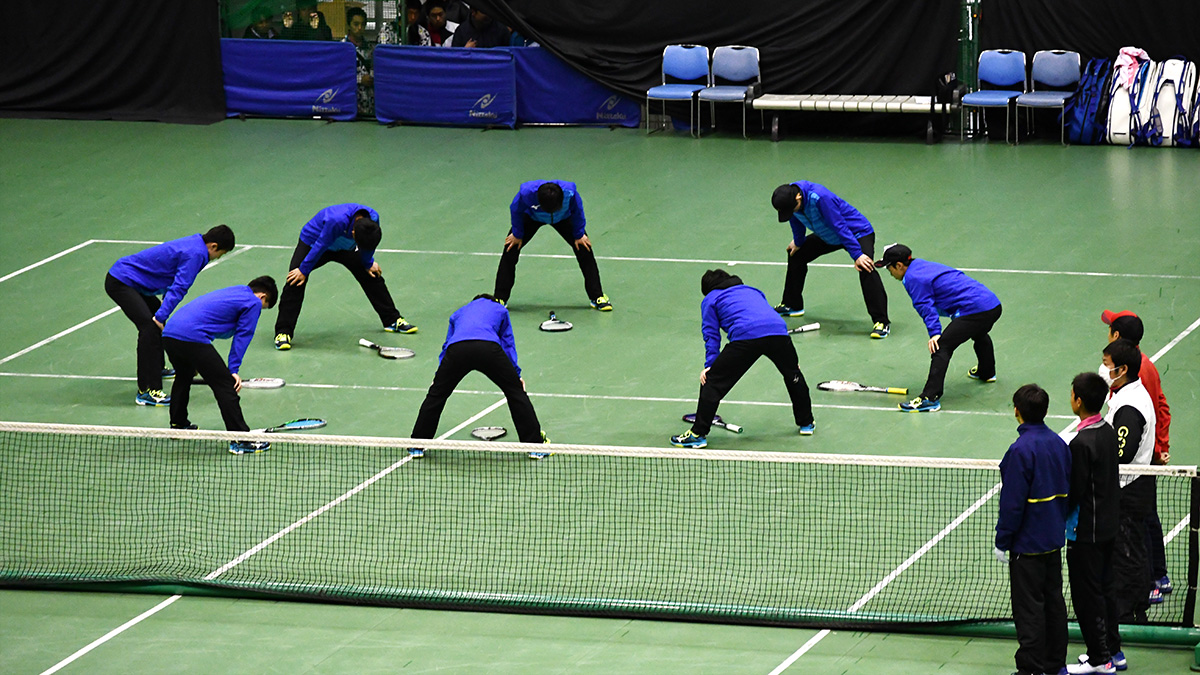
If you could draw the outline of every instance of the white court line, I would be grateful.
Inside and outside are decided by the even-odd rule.
[[[593,394],[576,394],[528,392],[530,398],[544,398],[677,403],[691,405],[695,403],[696,398],[603,395]],[[331,390],[351,390],[413,392],[426,392],[427,388],[397,386],[393,385],[351,385],[308,383],[288,383],[286,387]],[[135,377],[121,376],[98,376],[65,374],[8,372],[0,371],[0,377],[105,381],[136,381]],[[894,413],[898,412],[896,407],[865,406],[813,403],[812,408],[885,412]],[[721,405],[737,405],[775,407],[791,407],[790,402],[768,401],[751,401],[724,399]],[[938,414],[1012,417],[1010,412],[954,410],[942,410]],[[497,391],[456,389],[455,393],[473,395],[495,395]],[[1070,415],[1047,415],[1047,419],[1077,419]]]
[[[1184,275],[1064,271],[980,268],[959,267],[963,271],[988,273],[1115,278],[1130,278],[1200,280],[1200,276]],[[650,262],[737,266],[758,266],[781,267],[788,265],[786,261],[757,261],[722,259],[610,256],[598,256],[597,260],[621,262]],[[376,253],[383,253],[499,257],[500,252],[485,252],[402,249],[377,249]],[[540,254],[523,252],[521,257],[574,260],[574,256],[569,254]],[[92,242],[101,243],[155,245],[163,242],[150,241],[97,239]],[[293,250],[294,246],[256,244],[245,247],[278,250]],[[852,268],[854,264],[809,263],[809,267],[838,268]]]
[[[1001,484],[997,484],[946,528],[922,547],[875,587],[880,589],[906,569],[968,517],[1000,491]],[[832,631],[824,630],[813,637],[774,670],[769,675],[779,675]],[[1200,326],[1200,317],[1151,358],[1155,362],[1188,335]],[[1164,537],[1164,545],[1170,542],[1190,521],[1190,514],[1174,527],[1168,535]],[[848,609],[853,613],[878,592],[875,588]],[[1064,432],[1074,426],[1073,422],[1062,431]]]
[[[204,577],[204,580],[213,580],[253,556],[284,536],[339,505],[377,482],[413,459],[410,455],[406,455],[394,463],[326,504],[260,542]],[[173,595],[152,608],[114,629],[43,672],[42,675],[49,675],[56,672],[137,624],[169,606],[183,596]],[[504,404],[507,400],[502,398],[437,438],[443,440]]]
[[[0,278],[0,282],[4,282],[25,272],[29,271],[66,255],[98,241],[93,239],[87,241],[48,257],[42,260],[10,273]]]

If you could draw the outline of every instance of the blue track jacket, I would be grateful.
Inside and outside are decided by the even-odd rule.
[[[711,367],[720,352],[721,341],[720,330],[724,330],[730,341],[747,340],[770,336],[787,335],[787,326],[784,320],[771,306],[762,291],[750,286],[740,284],[726,288],[714,290],[704,297],[701,306],[702,323],[701,330],[705,345],[705,367]]]
[[[791,183],[798,187],[803,195],[801,212],[793,213],[789,221],[796,246],[800,246],[806,236],[806,229],[811,231],[826,244],[843,246],[853,260],[864,254],[857,239],[873,233],[873,229],[869,221],[855,208],[824,186],[810,181],[798,181]]]
[[[1019,437],[1009,448],[1000,464],[1002,486],[999,499],[999,516],[996,528],[995,547],[1019,554],[1035,554],[1053,551],[1064,547],[1072,463],[1071,453],[1066,443],[1045,424],[1022,423],[1018,428]]]
[[[912,300],[913,306],[922,318],[931,337],[943,333],[939,315],[954,318],[986,311],[993,309],[1001,304],[997,296],[982,284],[958,270],[942,264],[920,259],[913,259],[908,267],[902,282]]]
[[[209,252],[201,234],[195,234],[190,236],[164,243],[120,259],[110,268],[109,273],[118,280],[146,295],[165,295],[161,305],[154,315],[163,324],[186,294],[198,274],[209,261]]]
[[[497,302],[484,298],[478,298],[459,309],[450,317],[446,340],[439,356],[439,364],[444,357],[447,349],[453,343],[471,340],[484,340],[494,342],[500,345],[508,356],[519,376],[521,371],[519,366],[514,337],[507,308]]]
[[[217,290],[203,295],[182,306],[179,310],[165,325],[162,336],[193,343],[210,343],[215,339],[233,338],[228,356],[227,365],[231,373],[238,373],[244,354],[252,339],[262,310],[262,301],[248,286],[242,285]]]
[[[379,216],[376,211],[364,205],[351,203],[329,206],[320,211],[303,226],[299,239],[312,248],[298,268],[306,277],[310,274],[325,251],[338,251],[355,250],[356,244],[352,235],[352,227],[355,214],[365,210],[373,221],[379,222]],[[373,251],[359,251],[365,268],[369,268],[374,264]]]
[[[574,239],[579,239],[585,234],[586,220],[581,199],[574,182],[554,180],[537,180],[522,183],[510,206],[512,235],[524,241],[524,219],[528,218],[540,223],[555,224],[570,221]],[[550,213],[540,209],[537,193],[538,188],[545,183],[555,183],[563,190],[563,204],[557,212]]]

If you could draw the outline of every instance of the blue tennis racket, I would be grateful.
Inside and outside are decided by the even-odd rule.
[[[304,418],[290,421],[280,425],[264,429],[264,433],[271,433],[308,430],[320,428],[326,426],[327,422],[325,420],[312,418]]]

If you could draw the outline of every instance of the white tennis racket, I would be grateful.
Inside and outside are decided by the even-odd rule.
[[[481,440],[489,441],[498,439],[506,435],[507,431],[504,427],[496,426],[475,427],[471,432],[472,436]]]
[[[383,346],[370,341],[366,339],[359,339],[360,346],[376,350],[381,357],[388,359],[405,359],[415,357],[415,352],[409,348]]]
[[[542,322],[539,327],[542,331],[557,332],[567,331],[573,329],[573,324],[565,321],[558,320],[554,311],[550,311],[548,320]]]
[[[788,333],[791,334],[801,333],[819,330],[821,326],[819,322],[809,323],[789,330]]]
[[[241,381],[241,385],[243,389],[276,389],[285,386],[285,380],[281,378],[261,377],[256,378],[246,378]]]
[[[840,380],[832,380],[819,383],[817,388],[825,391],[846,392],[871,392],[904,395],[908,394],[908,388],[892,387],[882,387],[862,385],[856,382]]]
[[[712,425],[725,429],[734,433],[742,433],[744,429],[738,425],[724,422],[722,418],[718,415],[712,419]],[[683,416],[683,420],[690,423],[694,423],[696,418],[695,412]]]

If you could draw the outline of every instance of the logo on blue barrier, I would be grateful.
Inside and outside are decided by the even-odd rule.
[[[343,112],[339,106],[327,105],[332,102],[340,90],[334,87],[323,92],[317,97],[315,102],[312,107],[313,114],[337,114]]]
[[[500,116],[496,113],[485,110],[498,99],[495,94],[486,94],[478,99],[473,105],[471,109],[468,113],[468,117],[479,118],[496,119]]]
[[[596,113],[596,120],[613,121],[624,121],[628,119],[627,115],[621,112],[612,112],[616,107],[621,104],[622,100],[619,95],[612,95],[601,104]]]

